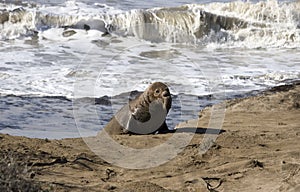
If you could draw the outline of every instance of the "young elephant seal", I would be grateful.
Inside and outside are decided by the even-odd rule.
[[[169,131],[165,121],[167,114],[171,107],[172,101],[170,92],[167,86],[163,83],[159,82],[155,82],[148,87],[142,94],[138,96],[120,109],[105,127],[104,129],[107,133],[112,135],[119,134],[129,133],[138,134],[149,134],[158,132],[163,133]]]

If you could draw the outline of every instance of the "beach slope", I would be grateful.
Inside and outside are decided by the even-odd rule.
[[[210,149],[204,154],[199,153],[199,149],[210,119],[212,106],[201,111],[199,120],[191,120],[180,124],[177,129],[183,129],[187,127],[198,127],[192,140],[183,151],[173,159],[157,167],[146,169],[127,169],[110,164],[93,153],[81,138],[54,140],[19,137],[1,134],[0,136],[1,158],[0,163],[1,167],[0,188],[3,192],[6,186],[11,188],[16,179],[19,187],[51,191],[161,191],[242,191],[246,192],[259,191],[300,191],[300,82],[295,84],[276,87],[253,97],[226,101],[226,111],[222,130]],[[126,135],[114,136],[115,140],[121,144],[136,148],[149,148],[164,142],[173,135],[169,134],[147,135]]]

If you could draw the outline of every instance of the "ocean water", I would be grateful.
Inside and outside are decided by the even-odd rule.
[[[143,91],[151,82],[162,81],[169,85],[173,98],[173,105],[167,120],[169,127],[174,127],[177,123],[197,117],[200,110],[204,107],[227,99],[247,96],[271,87],[292,82],[300,79],[300,1],[230,1],[224,0],[212,1],[208,0],[142,1],[101,1],[91,0],[67,1],[59,0],[55,1],[37,0],[28,2],[10,1],[0,1],[0,132],[39,138],[59,138],[95,135],[121,106],[127,102],[130,95],[136,91]]]

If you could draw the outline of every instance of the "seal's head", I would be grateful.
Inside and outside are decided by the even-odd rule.
[[[168,86],[161,82],[155,82],[148,87],[144,93],[144,98],[147,102],[148,103],[155,101],[163,103],[163,105],[167,112],[169,112],[170,108],[171,108],[172,100],[170,92]]]

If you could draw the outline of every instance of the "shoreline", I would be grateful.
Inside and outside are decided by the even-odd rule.
[[[85,137],[97,134],[99,130],[95,131],[99,126],[98,117],[94,117],[95,119],[88,122],[83,122],[86,127],[94,127],[91,130],[87,129],[83,132],[79,133],[75,122],[74,111],[74,105],[75,100],[60,96],[32,96],[2,95],[0,98],[3,103],[2,110],[2,122],[0,122],[0,134],[8,134],[14,136],[25,136],[30,138],[49,139],[60,139]],[[216,99],[211,99],[215,94],[203,95],[199,96],[195,95],[184,94],[172,95],[177,105],[173,105],[177,110],[182,107],[182,102],[188,105],[184,107],[189,109],[188,115],[190,119],[198,117],[194,111],[198,111],[224,101],[226,100],[241,99],[246,98],[264,93],[267,90],[252,90],[250,91],[244,91],[235,93],[231,92],[216,103]],[[121,100],[128,95],[136,95],[138,91],[133,91],[110,97],[106,96],[98,98],[80,98],[76,100],[76,102],[86,104],[87,110],[93,110],[96,106],[96,110],[105,111],[103,115],[100,119],[100,127],[105,126],[113,114],[111,110],[111,103],[110,99],[116,99],[114,105],[121,106],[125,99]],[[172,113],[167,116],[168,125],[173,129],[180,121],[180,113],[171,110]],[[201,106],[192,106],[194,102],[198,102]],[[293,81],[286,83],[293,84]],[[30,115],[30,118],[23,118]]]
[[[30,171],[21,177],[45,191],[80,191],[84,190],[93,191],[213,191],[241,191],[284,191],[300,191],[300,154],[299,150],[300,142],[300,81],[289,85],[278,86],[254,96],[226,101],[226,111],[222,131],[218,136],[212,147],[205,154],[199,154],[200,145],[204,135],[203,129],[208,129],[211,107],[207,107],[201,112],[199,121],[193,120],[181,123],[181,127],[196,127],[201,131],[196,133],[190,143],[174,158],[160,166],[147,169],[127,169],[110,164],[93,153],[87,146],[82,138],[75,138],[55,140],[30,138],[0,134],[1,157],[14,157],[5,159],[1,161],[14,161],[17,167],[28,166]],[[159,135],[140,135],[134,136],[122,135],[114,137],[115,141],[134,148],[150,148],[165,142],[173,134],[163,134]],[[4,164],[0,162],[1,171],[5,170]],[[4,183],[0,183],[0,189]]]

